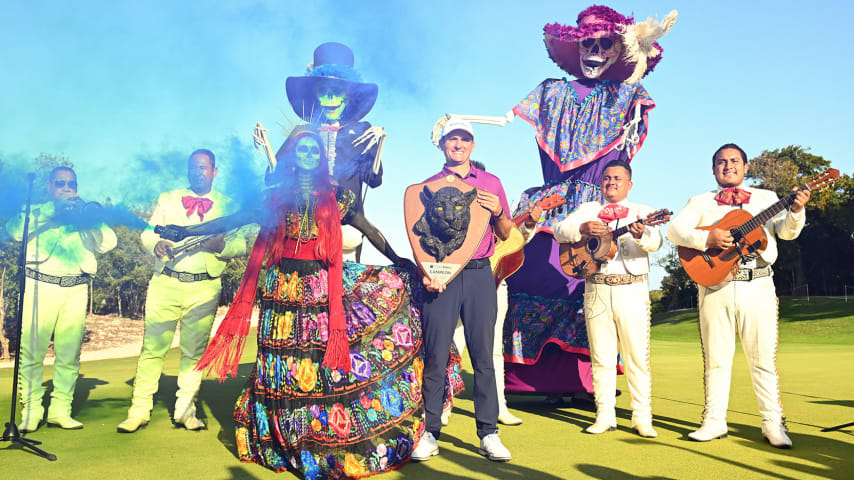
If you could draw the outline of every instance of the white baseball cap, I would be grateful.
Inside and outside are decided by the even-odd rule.
[[[470,122],[458,117],[451,117],[445,124],[443,128],[441,138],[443,138],[455,130],[462,130],[467,132],[473,136],[474,138],[474,134],[472,125]]]

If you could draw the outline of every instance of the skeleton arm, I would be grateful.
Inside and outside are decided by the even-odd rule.
[[[354,227],[364,234],[373,246],[396,266],[404,267],[412,263],[409,260],[398,256],[380,231],[372,224],[367,219],[361,211],[357,211],[350,221],[350,225]]]
[[[381,127],[375,126],[370,126],[364,133],[354,140],[353,145],[355,148],[363,144],[363,148],[360,154],[366,154],[372,147],[376,146],[376,152],[373,163],[372,170],[374,176],[380,175],[381,167],[381,160],[384,143],[387,134]]]

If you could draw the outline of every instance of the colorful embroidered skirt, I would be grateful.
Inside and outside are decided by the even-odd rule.
[[[258,328],[258,353],[255,368],[237,403],[234,415],[239,456],[242,461],[259,463],[277,471],[300,470],[307,479],[358,478],[397,468],[409,459],[413,446],[423,431],[421,383],[423,364],[420,358],[421,338],[420,313],[411,302],[412,292],[410,274],[390,267],[377,267],[345,262],[343,287],[350,345],[351,371],[347,374],[321,366],[328,334],[327,270],[317,261],[284,259],[279,266],[269,270],[262,287],[261,310]]]

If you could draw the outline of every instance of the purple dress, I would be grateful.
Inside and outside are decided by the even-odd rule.
[[[524,248],[525,260],[521,268],[508,279],[508,309],[504,325],[505,392],[552,393],[593,392],[587,335],[583,314],[584,281],[567,276],[560,267],[558,245],[552,234],[552,226],[562,220],[580,204],[601,199],[601,177],[606,164],[617,159],[629,161],[641,146],[646,135],[647,112],[656,105],[640,83],[629,84],[612,81],[546,79],[513,109],[516,114],[530,123],[536,129],[544,186],[526,189],[513,216],[524,213],[545,197],[561,198],[564,204],[545,213],[533,238]]]

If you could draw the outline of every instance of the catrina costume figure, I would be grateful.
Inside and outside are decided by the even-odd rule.
[[[513,216],[529,211],[543,199],[560,197],[559,207],[546,211],[529,234],[534,236],[524,249],[525,261],[520,270],[508,278],[509,305],[504,327],[505,387],[508,393],[549,393],[551,402],[558,403],[562,394],[592,393],[591,367],[583,310],[584,282],[565,275],[560,265],[558,251],[552,228],[582,203],[599,200],[602,171],[608,162],[619,159],[630,162],[642,145],[647,134],[648,114],[656,105],[639,80],[653,70],[662,58],[662,49],[655,40],[665,34],[675,22],[676,12],[671,12],[660,24],[651,19],[640,24],[606,6],[591,6],[577,16],[577,27],[551,23],[544,27],[544,43],[551,59],[574,79],[546,79],[508,113],[507,117],[519,116],[534,127],[545,185],[525,190]]]
[[[414,264],[397,256],[380,232],[362,214],[354,192],[330,182],[323,139],[315,131],[298,127],[293,131],[277,154],[276,176],[280,181],[260,207],[193,227],[165,227],[163,237],[174,238],[215,233],[249,223],[259,223],[262,229],[251,253],[244,278],[233,303],[197,368],[210,368],[222,378],[236,374],[262,266],[267,270],[258,290],[261,297],[257,336],[258,348],[255,366],[236,404],[234,414],[238,454],[241,461],[255,462],[277,471],[296,470],[308,479],[358,478],[398,468],[409,459],[413,446],[423,431],[421,381],[422,375],[420,314],[412,299]],[[377,267],[342,261],[341,223],[354,227],[398,267]]]
[[[360,75],[354,68],[354,54],[350,48],[340,43],[328,42],[316,47],[313,60],[304,76],[288,77],[286,81],[286,93],[294,112],[304,121],[316,126],[326,152],[331,178],[339,184],[354,193],[361,211],[367,190],[363,190],[363,184],[373,189],[381,185],[383,172],[381,163],[382,149],[386,134],[383,129],[361,119],[371,111],[377,97],[379,87],[373,83],[362,82]],[[342,228],[344,259],[359,261],[363,234],[346,225]]]

